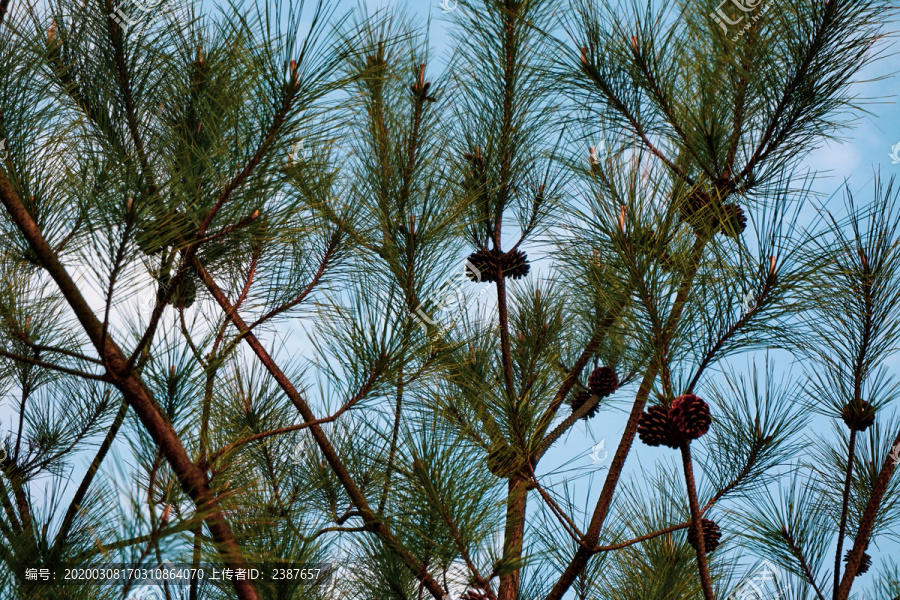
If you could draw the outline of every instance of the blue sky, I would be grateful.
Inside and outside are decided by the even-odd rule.
[[[900,164],[893,164],[890,155],[892,147],[900,142],[900,109],[893,95],[897,89],[897,77],[858,85],[854,89],[859,96],[875,99],[867,108],[871,113],[863,116],[854,127],[842,132],[842,140],[825,143],[804,160],[802,168],[818,173],[813,189],[824,198],[838,194],[845,179],[861,199],[871,193],[871,182],[875,171],[879,170],[884,178],[900,174]],[[543,466],[544,470],[572,461],[582,475],[593,475],[594,487],[585,485],[589,478],[584,476],[579,492],[585,499],[596,497],[605,471],[604,463],[594,466],[591,459],[592,448],[603,439],[611,455],[620,437],[626,418],[623,409],[604,413],[586,425],[580,424],[548,456]],[[449,38],[446,32],[447,23],[440,2],[436,0],[404,3],[379,0],[365,0],[368,9],[383,7],[403,7],[424,25],[430,18],[431,26],[430,37],[432,46],[441,62],[449,56]],[[633,454],[628,463],[629,472],[634,473],[639,465],[651,466],[655,460],[671,460],[671,454],[635,445],[641,452]],[[900,61],[894,56],[889,56],[865,70],[860,78],[869,79],[887,75],[900,68]],[[879,556],[884,557],[897,550],[896,545],[887,545],[874,552],[877,564]],[[619,409],[628,407],[629,393],[625,390],[616,396]],[[340,6],[347,9],[356,5],[355,0],[344,0]],[[747,357],[736,358],[736,364],[746,363]],[[814,427],[826,426],[824,422],[815,421]],[[444,0],[446,6],[453,6],[453,0]],[[859,581],[862,590],[869,579]],[[897,31],[896,22],[887,29]],[[531,500],[535,505],[539,500],[535,495]]]
[[[840,132],[840,139],[825,142],[805,158],[799,171],[816,174],[812,189],[822,202],[830,198],[839,206],[843,193],[843,184],[847,184],[859,201],[871,197],[873,177],[879,172],[884,179],[900,174],[900,164],[892,164],[891,148],[900,143],[900,108],[895,97],[898,79],[891,74],[900,68],[900,61],[893,53],[892,40],[883,40],[880,50],[886,56],[861,73],[852,91],[858,99],[869,99],[865,104],[867,111],[853,126]],[[579,424],[545,459],[541,470],[546,473],[556,467],[564,465],[565,474],[553,478],[578,476],[577,497],[580,504],[596,497],[602,484],[607,462],[596,466],[592,464],[592,447],[602,440],[606,448],[595,453],[602,458],[607,450],[611,456],[624,428],[633,392],[624,390],[616,395],[619,410],[607,411],[586,424]],[[369,0],[365,3],[370,10],[381,7],[405,7],[422,22],[431,21],[431,43],[438,56],[445,58],[449,54],[446,16],[439,1],[403,3],[380,0]],[[653,469],[654,462],[671,463],[676,457],[674,453],[651,449],[637,442],[627,464],[626,472],[636,475],[641,467]],[[877,547],[870,550],[877,566],[881,560],[888,560],[900,549],[896,543],[882,539]],[[815,417],[806,431],[807,435],[819,432],[827,435],[831,430],[827,419]],[[868,576],[859,578],[854,585],[854,590],[869,599],[871,592],[866,592],[874,578],[871,571]],[[738,367],[764,359],[763,352],[738,356],[731,362]],[[791,357],[783,353],[773,353],[771,357],[782,365],[790,363]],[[897,32],[895,21],[887,26],[888,31]],[[449,0],[444,0],[445,6],[454,4]],[[895,359],[890,362],[896,366],[900,361]]]

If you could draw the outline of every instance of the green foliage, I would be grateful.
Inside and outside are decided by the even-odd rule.
[[[892,5],[886,0],[785,0],[730,32],[715,23],[716,0],[679,3],[521,0],[461,0],[448,16],[453,52],[443,70],[431,51],[427,28],[400,9],[350,11],[323,1],[232,3],[217,7],[173,0],[150,14],[135,6],[56,0],[0,6],[0,136],[10,151],[0,165],[0,419],[0,597],[131,598],[129,586],[37,585],[25,569],[177,562],[200,566],[333,565],[328,583],[160,589],[169,598],[415,599],[431,597],[674,600],[726,598],[742,588],[746,566],[764,557],[785,572],[775,585],[785,597],[847,600],[864,552],[893,537],[897,516],[895,382],[890,374],[900,323],[898,197],[891,183],[876,182],[870,203],[848,196],[844,209],[816,204],[798,161],[861,116],[853,80],[874,61]],[[709,433],[664,458],[635,439],[644,410],[688,393],[704,397],[713,419]],[[703,518],[723,530],[721,549],[707,553],[687,540]],[[619,385],[607,398],[590,392],[589,375],[601,365],[615,370]],[[896,574],[889,563],[873,568],[878,598],[897,593]],[[582,431],[610,446],[594,445],[588,470]]]

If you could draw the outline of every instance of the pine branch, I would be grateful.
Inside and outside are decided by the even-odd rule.
[[[235,568],[246,568],[237,542],[208,485],[205,474],[192,463],[175,430],[161,412],[138,376],[128,366],[124,355],[110,338],[103,339],[102,323],[96,317],[75,283],[50,247],[10,183],[5,171],[0,168],[0,201],[44,268],[54,281],[84,330],[95,346],[113,383],[124,395],[149,433],[160,445],[185,491],[195,502],[200,513],[209,512],[204,518],[220,547],[220,555],[226,564]],[[256,592],[251,582],[234,582],[235,592],[240,600],[257,600]]]
[[[545,412],[538,423],[537,430],[542,431],[546,429],[552,421],[564,400],[580,377],[583,370],[588,364],[594,355],[616,319],[615,311],[610,311],[602,321],[597,331],[590,339],[579,357],[568,372],[562,384]],[[545,438],[533,455],[535,463],[539,460],[552,445],[571,425],[571,423],[564,428],[560,430],[560,426]]]
[[[566,531],[576,543],[582,543],[583,535],[579,530],[577,526],[572,520],[553,499],[541,485],[534,470],[533,466],[529,464],[529,468],[531,484],[539,493]]]
[[[590,559],[596,546],[626,460],[637,432],[638,424],[659,369],[654,360],[649,366],[640,385],[622,437],[618,446],[592,516],[590,524],[585,536],[585,547],[579,548],[554,586],[544,600],[560,600]],[[702,236],[697,236],[691,255],[690,267],[682,278],[669,318],[664,326],[661,346],[666,347],[674,332],[690,293],[694,278],[699,267],[705,245],[708,240]]]
[[[16,336],[16,338],[37,353],[56,353],[60,354],[102,366],[102,362],[98,359],[90,357],[74,351],[54,346],[49,346],[41,344],[36,344],[30,341],[23,333],[22,336]]]
[[[747,40],[741,62],[739,79],[736,88],[735,107],[731,138],[726,156],[725,167],[730,174],[734,171],[734,164],[744,129],[744,125],[747,97],[747,92],[751,70],[754,65],[753,52],[761,20],[757,20],[747,33]]]
[[[824,37],[832,25],[837,13],[838,4],[844,0],[826,0],[823,18],[819,24],[805,54],[800,62],[794,75],[786,87],[754,152],[742,170],[738,180],[744,181],[754,170],[788,135],[791,123],[782,123],[782,118],[798,88],[807,78],[813,61],[821,49]],[[776,130],[781,131],[776,136]]]
[[[680,139],[685,149],[687,149],[704,171],[708,179],[713,181],[718,179],[719,174],[710,172],[702,160],[700,160],[684,129],[680,124],[677,119],[669,99],[661,88],[655,76],[647,62],[635,35],[632,39],[631,53],[635,63],[645,78],[652,95],[669,124]]]
[[[86,379],[104,382],[111,382],[109,375],[99,375],[77,370],[32,358],[0,350],[0,355],[20,363],[37,366]]]
[[[124,51],[124,33],[114,17],[116,8],[111,0],[106,0],[107,24],[114,55],[114,59],[118,77],[118,84],[120,89],[125,110],[125,117],[128,129],[138,156],[143,176],[152,176],[149,162],[147,158],[144,142],[140,135],[131,81],[128,76],[126,59]],[[151,189],[156,189],[151,179]]]
[[[692,393],[706,369],[711,365],[718,354],[729,340],[735,336],[756,315],[757,309],[761,307],[769,295],[773,292],[776,279],[775,277],[774,256],[769,272],[759,296],[753,309],[748,311],[724,332],[708,350],[700,361],[694,375],[685,390],[686,394]]]
[[[444,593],[441,587],[410,552],[404,547],[387,526],[370,508],[366,499],[337,453],[324,431],[315,421],[317,420],[306,402],[274,360],[265,349],[253,333],[249,331],[247,325],[198,259],[194,257],[192,261],[192,267],[206,287],[216,300],[234,327],[251,348],[266,369],[295,406],[309,428],[317,445],[346,492],[357,507],[368,531],[372,532],[389,548],[396,553],[436,599],[442,600]]]
[[[403,400],[403,372],[401,367],[398,377],[396,398],[394,410],[394,420],[392,431],[387,465],[385,473],[385,483],[383,487],[381,497],[379,501],[377,513],[382,516],[388,497],[388,491],[390,487],[399,434]]]
[[[604,552],[617,550],[673,532],[689,528],[693,525],[691,520],[690,521],[671,526],[621,543],[605,546],[598,546],[594,552]],[[702,510],[700,514],[702,515]]]
[[[22,526],[16,514],[5,485],[0,478],[0,503],[2,503],[6,515],[10,522],[13,535],[8,536],[8,540],[22,533]],[[0,520],[0,524],[4,521]]]
[[[128,411],[128,402],[123,398],[115,417],[100,446],[72,499],[56,535],[56,540],[50,553],[52,555],[64,548],[66,544],[66,539],[75,521],[75,517],[81,509],[81,505],[92,483],[116,437]]]
[[[889,482],[895,466],[893,459],[889,455],[884,462],[866,505],[856,533],[854,544],[850,551],[840,584],[834,600],[848,600],[850,589],[856,576],[876,518]],[[892,447],[896,447],[900,442],[900,431],[893,441]]]
[[[232,178],[228,185],[224,188],[207,214],[200,222],[197,235],[201,238],[205,236],[208,228],[223,205],[228,202],[232,195],[254,171],[271,148],[287,118],[296,96],[297,90],[297,72],[294,70],[281,104],[255,153],[242,170]],[[190,264],[190,255],[186,261]]]
[[[853,465],[855,458],[855,451],[857,432],[855,429],[850,431],[846,472],[844,485],[842,495],[842,505],[835,557],[834,576],[834,597],[836,597],[840,583],[841,561],[843,549],[843,544],[846,531],[853,471]]]
[[[583,48],[581,55],[582,71],[586,73],[589,79],[601,92],[609,104],[627,120],[633,131],[647,150],[655,157],[668,167],[671,172],[680,180],[693,187],[696,183],[686,172],[673,162],[658,148],[651,142],[641,120],[627,106],[624,101],[615,94],[612,88],[600,75],[596,68],[591,62],[586,52],[587,48]]]
[[[445,504],[436,498],[438,504],[441,517],[447,526],[459,552],[471,574],[474,581],[480,588],[484,590],[489,600],[498,600],[490,586],[488,579],[481,575],[480,571],[474,563],[469,553],[468,548],[460,532],[458,527],[452,518]]]
[[[280,314],[302,303],[318,284],[325,273],[330,263],[334,259],[342,240],[342,228],[339,228],[332,236],[320,261],[316,272],[313,276],[310,282],[299,295],[290,301],[283,304],[273,309],[250,324],[249,329],[253,330],[263,323]],[[237,302],[237,307],[241,304]]]
[[[680,449],[683,462],[684,475],[687,489],[692,521],[691,526],[696,546],[697,563],[704,594],[705,600],[715,600],[715,596],[712,588],[709,571],[703,526],[697,495],[689,443],[683,442]]]
[[[239,446],[270,437],[301,430],[310,427],[333,422],[364,398],[373,388],[380,375],[378,371],[373,371],[369,378],[362,386],[358,392],[330,416],[303,423],[257,433],[231,443],[210,455],[208,465],[213,468],[216,460]]]
[[[517,397],[515,390],[509,329],[508,312],[508,302],[506,290],[506,280],[501,271],[498,275],[497,288],[498,315],[501,343],[501,351],[502,369],[506,387],[506,392],[511,401]]]
[[[803,554],[802,550],[797,544],[785,525],[782,529],[782,534],[785,540],[788,544],[792,553],[797,559],[806,578],[812,586],[819,600],[825,600],[823,594],[819,589],[813,573],[808,563]]]

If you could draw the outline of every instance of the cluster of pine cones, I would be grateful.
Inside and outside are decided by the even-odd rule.
[[[607,397],[616,391],[620,385],[616,371],[611,367],[603,366],[594,369],[589,377],[587,389],[583,389],[575,394],[570,401],[572,412],[576,412],[595,394],[601,398]],[[581,418],[585,420],[596,415],[599,407],[599,403],[593,407]]]
[[[641,417],[638,428],[638,434],[642,442],[651,446],[666,446],[672,448],[679,448],[682,443],[687,443],[702,436],[708,432],[711,422],[711,417],[709,407],[704,401],[694,394],[688,394],[677,397],[668,407],[662,405],[652,406],[645,411]]]
[[[504,253],[498,249],[488,250],[479,250],[471,254],[468,260],[479,270],[480,274],[467,271],[468,277],[474,281],[483,282],[498,282],[501,272],[504,278],[519,279],[526,276],[530,270],[530,265],[525,252],[517,249]]]
[[[712,235],[718,232],[737,240],[746,228],[747,220],[746,216],[740,205],[733,203],[722,203],[713,199],[708,193],[698,190],[690,195],[683,203],[680,208],[681,218],[690,224],[697,231]]]

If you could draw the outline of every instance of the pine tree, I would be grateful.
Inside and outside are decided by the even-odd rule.
[[[871,556],[894,525],[900,424],[889,410],[898,392],[886,368],[900,335],[900,211],[892,182],[878,182],[862,205],[847,186],[843,208],[817,203],[800,170],[802,158],[862,115],[854,78],[875,61],[894,6],[889,0],[787,0],[726,5],[715,0],[647,4],[589,0],[459,0],[447,15],[453,55],[445,68],[430,48],[427,28],[400,9],[346,11],[341,4],[272,1],[218,6],[171,0],[159,6],[54,0],[41,5],[1,0],[0,13],[0,195],[4,244],[0,261],[0,385],[5,433],[0,445],[0,583],[8,598],[121,598],[137,583],[59,582],[66,568],[147,567],[170,561],[191,567],[271,570],[321,566],[322,582],[233,580],[218,588],[198,580],[162,586],[166,598],[546,599],[724,600],[757,583],[741,576],[747,562],[764,558],[783,572],[771,582],[781,595],[849,600],[855,579],[868,576],[883,597],[900,592],[897,575]],[[560,477],[581,452],[573,432],[609,430],[616,407],[628,413],[601,478]],[[794,357],[800,372],[782,370],[767,352]],[[733,359],[745,351],[766,364],[742,369]],[[656,471],[631,468],[642,457],[661,457]],[[57,581],[35,581],[31,569],[50,569]],[[830,433],[809,423],[834,422]]]

